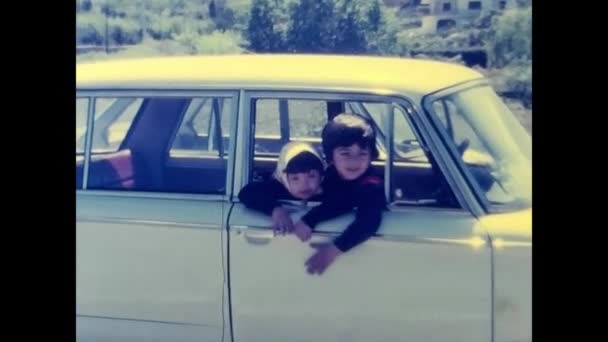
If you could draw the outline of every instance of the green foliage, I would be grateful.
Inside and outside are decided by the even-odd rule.
[[[110,40],[113,44],[120,45],[129,45],[136,44],[141,42],[143,38],[143,30],[141,29],[136,21],[119,18],[110,18],[108,21],[108,32]]]
[[[527,107],[531,107],[532,103],[532,86],[531,61],[514,63],[506,67],[498,69],[492,69],[485,72],[486,76],[491,79],[494,87],[498,92],[507,96],[520,99]]]
[[[241,46],[242,40],[240,33],[232,31],[215,31],[210,34],[201,36],[197,45],[197,50],[199,54],[237,54],[242,52],[243,50]]]
[[[181,34],[184,30],[185,22],[178,17],[170,17],[170,9],[165,9],[158,15],[151,15],[149,19],[150,24],[145,31],[154,39],[158,40],[165,39],[169,39],[175,34]]]
[[[77,11],[80,12],[80,11],[84,12],[88,12],[92,10],[92,1],[90,0],[81,0],[77,1]]]
[[[103,16],[98,13],[90,12],[79,14],[76,21],[76,40],[77,44],[90,45],[100,45],[104,43],[105,21]]]
[[[363,30],[366,42],[366,52],[370,54],[387,55],[395,54],[397,51],[397,19],[394,11],[389,10],[381,4],[380,0],[373,0],[369,6],[365,11]]]
[[[464,63],[457,57],[444,57],[432,51],[453,51],[473,48],[487,50],[490,72],[501,92],[515,94],[531,101],[531,0],[517,0],[517,7],[503,11],[485,12],[470,25],[433,34],[418,34],[414,28],[420,25],[420,17],[403,15],[403,1],[370,0],[103,0],[77,0],[76,36],[77,44],[103,45],[106,39],[106,22],[108,26],[108,38],[110,45],[129,45],[138,44],[136,48],[114,53],[131,57],[131,54],[197,54],[240,53],[245,47],[254,52],[340,53],[349,54],[394,55],[439,59],[457,63]],[[430,52],[426,57],[420,51]]]
[[[284,51],[285,47],[285,41],[279,25],[280,12],[282,8],[282,0],[253,0],[246,32],[247,38],[249,42],[249,47],[252,51],[259,52],[277,52]]]
[[[293,52],[308,53],[318,53],[322,52],[327,53],[333,50],[335,39],[334,0],[299,0],[291,3],[289,14],[290,18],[286,36],[287,45],[289,50]]]
[[[223,31],[227,30],[232,29],[236,22],[236,14],[234,10],[227,5],[226,0],[211,0],[209,4],[209,16],[213,21],[217,30]]]
[[[222,54],[238,54],[244,50],[241,46],[243,43],[240,33],[232,31],[215,31],[209,34],[201,35],[191,31],[187,31],[174,36],[174,40],[180,43],[186,50],[188,54],[196,55],[201,54],[211,55]]]
[[[531,7],[507,10],[502,16],[493,17],[492,27],[489,32],[487,42],[493,67],[503,67],[509,64],[528,61],[532,59],[531,35],[532,25],[532,11]]]
[[[367,45],[365,29],[368,25],[363,19],[361,15],[360,10],[356,3],[352,0],[343,0],[339,2],[335,15],[336,19],[334,38],[334,52],[345,54],[358,54],[366,52]],[[378,20],[378,26],[380,23]]]

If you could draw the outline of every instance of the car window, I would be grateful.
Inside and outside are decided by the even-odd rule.
[[[98,98],[95,102],[95,115],[92,144],[92,153],[114,152],[118,150],[120,144],[125,137],[130,126],[142,104],[143,98]]]
[[[232,97],[202,97],[104,97],[95,99],[95,117],[87,189],[176,193],[224,194],[225,190],[229,141],[230,123],[234,102]]]
[[[281,146],[288,141],[308,141],[318,144],[320,140],[321,131],[326,121],[327,114],[327,101],[292,99],[257,99],[252,103],[255,113],[255,152],[260,155],[267,154],[274,155],[278,155]],[[281,142],[278,146],[276,142]]]
[[[439,119],[454,142],[458,145],[462,144],[466,139],[472,148],[479,150],[484,148],[482,143],[479,139],[477,135],[469,123],[464,118],[459,109],[452,100],[448,99],[433,102],[433,108]]]
[[[406,113],[402,108],[391,103],[355,102],[350,102],[349,105],[352,112],[372,117],[382,138],[387,135],[389,116],[394,111],[393,122],[394,128],[393,132],[394,142],[394,159],[398,161],[404,161],[425,163],[429,162],[421,148],[418,139],[414,133],[410,124],[406,118]],[[381,154],[379,160],[385,160],[386,156],[386,151],[380,146]]]
[[[384,177],[388,152],[393,154],[393,164],[391,168],[391,187],[389,191],[390,201],[398,205],[419,205],[443,207],[454,207],[458,206],[449,187],[437,167],[429,161],[426,153],[422,148],[403,108],[391,102],[352,101],[343,102],[345,111],[359,114],[371,120],[378,133],[377,145],[380,153],[379,158],[371,163],[375,173]],[[274,171],[280,150],[288,141],[305,141],[311,143],[322,156],[321,135],[322,129],[327,121],[329,100],[297,99],[273,99],[265,98],[252,100],[252,112],[255,128],[252,168],[249,181],[258,182],[270,178]],[[385,140],[390,129],[394,138],[393,151],[387,151]],[[388,127],[390,115],[394,117],[394,127]]]
[[[192,99],[184,115],[172,144],[170,152],[171,156],[192,152],[195,154],[207,154],[217,156],[222,158],[227,156],[230,141],[229,137],[229,133],[226,129],[230,127],[229,123],[232,110],[232,99],[225,97],[204,97]],[[218,151],[222,151],[221,155]]]
[[[531,138],[509,109],[489,86],[479,86],[462,90],[435,100],[429,109],[440,122],[455,148],[451,151],[456,154],[471,180],[489,203],[488,209],[502,211],[531,207]]]
[[[459,206],[441,171],[436,164],[430,162],[427,153],[418,139],[411,121],[408,117],[407,111],[401,106],[393,103],[373,103],[361,102],[364,112],[368,112],[376,124],[378,130],[385,140],[389,130],[392,129],[393,139],[393,148],[391,152],[393,156],[390,175],[391,179],[389,195],[389,201],[398,206],[428,206],[457,208]],[[390,115],[393,115],[393,128],[389,127]],[[353,109],[362,108],[356,103],[352,103]]]
[[[76,98],[76,188],[80,190],[83,186],[84,156],[85,141],[84,137],[85,135],[87,122],[88,104],[89,102],[87,98]]]
[[[256,115],[256,119],[255,123],[256,127],[255,132],[256,136],[275,136],[280,137],[280,129],[279,125],[280,121],[279,104],[279,99],[257,99],[254,103]]]
[[[327,101],[301,100],[289,100],[288,102],[290,135],[290,140],[317,140],[321,136],[321,132],[327,120]]]

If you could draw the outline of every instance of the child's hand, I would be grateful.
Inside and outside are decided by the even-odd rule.
[[[279,234],[284,235],[292,232],[294,228],[293,223],[289,215],[289,213],[286,208],[280,207],[276,207],[272,213],[272,217],[273,231],[275,235]]]
[[[317,273],[320,275],[326,270],[329,265],[331,265],[336,258],[343,253],[332,243],[322,242],[324,243],[311,243],[310,246],[316,249],[316,252],[307,260],[305,264],[307,268],[308,274],[313,274]]]
[[[295,224],[294,228],[294,232],[297,237],[302,241],[308,241],[311,237],[312,233],[312,229],[305,223],[303,221],[299,221]]]

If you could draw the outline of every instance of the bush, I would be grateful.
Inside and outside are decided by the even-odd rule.
[[[143,30],[140,28],[138,23],[130,20],[117,18],[109,18],[109,24],[108,33],[111,40],[114,44],[120,45],[124,45],[128,44],[131,45],[136,44],[141,42],[143,38]]]
[[[159,15],[150,15],[147,19],[149,25],[146,30],[149,35],[154,39],[159,40],[166,39],[170,39],[173,35],[182,33],[184,30],[184,26],[185,24],[183,18],[177,17],[170,17],[170,9],[166,9]]]
[[[532,105],[532,87],[531,62],[519,62],[500,69],[482,70],[482,71],[491,81],[493,86],[498,93],[510,98],[520,100],[529,109]]]
[[[87,12],[78,15],[76,23],[76,40],[77,44],[90,45],[101,45],[104,43],[105,23],[105,19],[100,13]]]
[[[444,35],[428,34],[421,34],[414,31],[405,30],[397,33],[397,46],[401,52],[422,51],[455,51],[467,49],[473,47],[481,47],[482,44],[480,36],[479,30],[458,31]]]
[[[507,67],[503,69],[504,77],[504,84],[507,93],[514,95],[514,97],[520,99],[526,107],[531,107],[532,103],[532,84],[531,65],[521,64]]]
[[[232,31],[223,31],[225,32],[215,31],[210,34],[201,36],[196,40],[195,47],[198,54],[214,55],[221,54],[236,54],[244,52],[242,46],[241,48],[242,40],[240,33]]]
[[[347,44],[349,40],[355,42],[355,48],[363,42],[364,45],[360,52],[367,54],[382,55],[391,55],[397,53],[397,28],[401,25],[396,15],[396,11],[383,5],[380,0],[368,1],[359,0],[354,2],[355,6],[360,12],[354,26],[359,32],[352,32],[350,35],[357,38],[350,38],[344,34],[345,30],[338,28],[334,34]],[[337,13],[338,18],[342,15],[348,13],[347,9],[339,9]],[[362,38],[358,38],[359,34]]]
[[[201,37],[201,35],[196,32],[191,30],[188,30],[180,34],[174,34],[173,39],[186,49],[188,54],[194,55],[198,53],[198,42]]]
[[[491,57],[492,67],[502,67],[514,62],[525,61],[531,61],[532,57],[532,49],[531,44],[532,16],[531,7],[520,9],[520,8],[508,10],[502,15],[493,18],[493,24],[488,35],[488,45]]]
[[[81,0],[77,2],[77,11],[87,12],[91,11],[92,7],[92,1],[90,0]]]

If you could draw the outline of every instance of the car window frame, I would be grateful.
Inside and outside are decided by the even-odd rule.
[[[262,98],[281,99],[303,99],[334,101],[381,102],[397,104],[402,108],[413,131],[419,140],[421,148],[436,156],[437,163],[448,184],[461,208],[453,208],[414,206],[397,206],[389,201],[389,210],[410,210],[414,208],[433,211],[441,210],[462,212],[466,211],[477,217],[476,206],[471,204],[471,196],[467,189],[462,189],[466,184],[456,168],[445,159],[446,151],[442,141],[438,140],[432,126],[420,115],[420,105],[416,105],[415,100],[400,92],[389,92],[375,93],[371,91],[342,91],[317,89],[313,90],[273,89],[243,89],[239,106],[239,134],[242,135],[237,147],[238,158],[235,167],[234,190],[239,191],[249,182],[253,164],[251,147],[254,142],[255,126],[253,119],[251,104],[253,100]],[[390,200],[391,180],[390,168],[385,167],[384,176],[386,198]],[[390,129],[385,137],[385,145],[389,151],[392,151],[393,143],[393,129]],[[394,162],[392,153],[388,153],[386,163],[391,166]],[[389,124],[392,128],[395,111],[392,112]],[[441,146],[429,146],[428,141],[432,141]],[[233,197],[233,202],[239,202],[238,198]]]
[[[77,189],[77,193],[84,193],[88,195],[105,195],[125,197],[192,199],[197,199],[217,201],[225,201],[229,199],[233,191],[234,166],[237,135],[237,116],[240,102],[238,90],[209,88],[197,89],[157,89],[151,90],[134,88],[132,89],[76,89],[76,98],[89,98],[89,103],[85,143],[85,155],[83,171],[84,172],[82,188]],[[234,142],[230,143],[227,159],[225,190],[224,194],[187,193],[177,192],[149,191],[138,191],[103,189],[87,189],[88,177],[91,154],[91,143],[94,124],[95,98],[117,98],[121,97],[130,98],[161,98],[180,97],[184,98],[209,97],[230,97],[233,103],[230,113],[230,126],[228,130],[231,138],[234,137]],[[169,140],[172,142],[179,128],[177,124]],[[166,148],[165,153],[169,153],[171,143]],[[183,119],[184,111],[179,119],[180,125]],[[128,139],[128,134],[123,141]],[[137,120],[136,116],[133,122]]]
[[[487,86],[491,87],[491,83],[486,79],[480,79],[462,83],[427,95],[422,100],[422,112],[427,120],[429,120],[429,124],[434,126],[438,136],[448,148],[446,155],[459,171],[471,192],[471,194],[475,199],[479,206],[481,211],[481,215],[487,215],[505,212],[511,212],[518,211],[513,209],[502,210],[491,204],[488,200],[472,174],[461,159],[451,137],[450,137],[439,118],[435,115],[432,107],[434,102],[452,94],[476,87]]]

